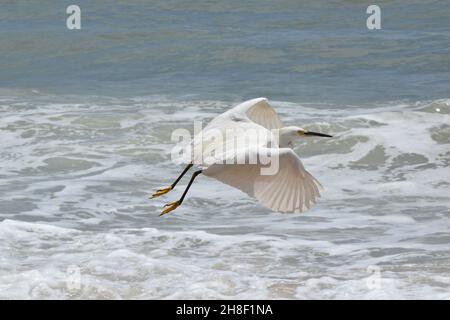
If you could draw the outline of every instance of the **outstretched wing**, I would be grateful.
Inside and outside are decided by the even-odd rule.
[[[256,98],[244,102],[236,106],[229,111],[244,114],[252,121],[268,129],[278,129],[282,127],[282,123],[275,109],[271,106],[266,98]]]
[[[257,164],[214,164],[202,172],[206,175],[212,177],[222,182],[237,188],[253,197],[257,199],[265,206],[275,211],[294,213],[300,213],[310,208],[317,200],[320,196],[319,188],[321,188],[320,184],[303,166],[298,156],[290,148],[282,148],[278,149],[270,149],[271,157],[278,157],[278,171],[272,175],[261,175],[261,169],[274,165],[275,158],[271,158],[272,162],[268,165],[262,165],[259,156]],[[268,148],[260,148],[256,151],[260,157],[262,152],[266,153]]]

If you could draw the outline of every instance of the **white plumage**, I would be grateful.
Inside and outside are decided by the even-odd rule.
[[[282,127],[282,123],[275,109],[271,106],[266,98],[256,98],[242,103],[214,118],[192,141],[187,152],[189,162],[199,166],[202,170],[195,173],[182,197],[179,201],[169,204],[162,214],[168,213],[181,204],[190,185],[197,175],[201,173],[234,187],[257,199],[265,206],[275,211],[282,212],[302,212],[310,208],[320,196],[320,184],[304,167],[299,157],[290,147],[296,138],[309,135],[327,137],[331,136],[306,130],[299,127]],[[264,161],[268,154],[271,159],[278,159],[278,170],[272,174],[262,174],[263,170],[269,168],[271,164]],[[168,192],[175,186],[179,179],[170,188],[160,189],[154,196],[160,195]],[[247,159],[246,163],[237,162],[237,159]],[[246,141],[245,145],[236,141]],[[253,158],[253,162],[248,161]]]
[[[258,131],[264,130],[266,132],[258,135],[259,141],[258,148],[247,150],[234,149],[237,155],[241,152],[248,153],[269,153],[274,157],[279,156],[279,171],[273,175],[261,175],[261,164],[214,164],[210,166],[204,166],[203,174],[239,189],[258,200],[265,206],[275,211],[284,212],[302,212],[310,208],[320,196],[319,189],[321,185],[313,176],[306,171],[300,159],[291,148],[280,148],[276,138],[270,129],[280,129],[283,125],[277,113],[265,98],[256,98],[240,104],[214,119],[204,130],[203,134],[207,136],[211,128],[224,130],[233,126]],[[204,156],[210,154],[212,148],[205,148]],[[227,147],[228,153],[233,149]],[[273,147],[269,151],[264,148]],[[227,137],[226,142],[233,138]],[[255,132],[249,130],[243,132]],[[218,149],[222,147],[215,145]]]

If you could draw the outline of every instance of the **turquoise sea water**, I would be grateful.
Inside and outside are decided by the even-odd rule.
[[[129,96],[162,94],[167,95],[194,95],[218,98],[268,96],[273,99],[293,101],[340,102],[367,102],[406,99],[417,100],[447,98],[450,66],[450,6],[448,1],[378,1],[382,15],[382,30],[372,31],[366,28],[366,8],[370,3],[355,1],[222,1],[130,1],[114,4],[110,1],[80,1],[82,30],[70,31],[65,25],[67,1],[41,1],[37,4],[26,1],[4,1],[0,13],[0,88],[31,88],[55,93],[117,95]]]

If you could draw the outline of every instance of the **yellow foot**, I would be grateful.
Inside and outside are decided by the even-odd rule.
[[[161,214],[159,216],[165,215],[166,214],[174,210],[179,206],[181,205],[180,199],[176,201],[171,203],[166,204],[164,207],[168,207],[167,208],[163,210]]]
[[[152,199],[165,194],[172,190],[173,188],[170,186],[166,188],[159,189],[149,198]]]

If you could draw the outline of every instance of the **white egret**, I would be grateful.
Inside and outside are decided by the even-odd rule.
[[[180,206],[193,182],[199,174],[204,174],[236,188],[259,200],[263,205],[275,211],[284,212],[302,212],[310,208],[320,196],[319,189],[321,185],[303,166],[301,160],[291,148],[295,139],[301,137],[317,136],[322,137],[333,137],[326,134],[314,132],[295,126],[283,127],[278,115],[266,98],[256,98],[242,103],[216,117],[191,141],[190,148],[195,151],[189,155],[189,163],[182,173],[169,187],[160,189],[153,194],[152,198],[160,196],[171,191],[194,164],[199,166],[201,170],[195,171],[180,199],[166,205],[160,216],[168,213]],[[269,174],[262,174],[262,169],[268,168],[268,164],[262,161],[262,156],[268,154],[279,163],[276,173]],[[244,146],[237,147],[235,143],[236,138],[250,138],[251,143]],[[213,152],[219,161],[208,164],[203,158]],[[253,157],[256,161],[247,163],[235,162],[238,158],[247,160]],[[224,138],[216,140],[217,133],[221,133]],[[195,152],[197,147],[201,147],[201,152]],[[252,139],[256,135],[258,139]]]

